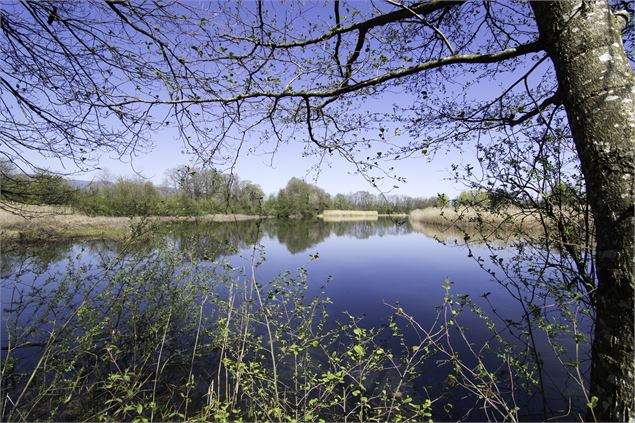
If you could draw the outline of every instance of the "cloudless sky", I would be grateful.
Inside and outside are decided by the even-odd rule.
[[[243,180],[248,180],[261,186],[267,194],[274,193],[285,186],[288,180],[293,177],[299,177],[316,184],[331,194],[355,192],[359,190],[376,191],[362,176],[356,173],[353,165],[336,156],[320,167],[320,171],[316,172],[314,167],[320,159],[315,156],[303,157],[303,144],[297,142],[281,145],[273,159],[269,155],[249,153],[243,153],[239,158],[233,171]],[[393,194],[426,197],[444,193],[453,198],[466,187],[451,180],[450,168],[451,164],[472,164],[476,162],[473,146],[464,146],[463,151],[454,149],[447,153],[440,152],[432,159],[422,156],[409,158],[394,162],[386,161],[382,163],[385,168],[393,166],[397,175],[406,179],[405,183],[388,181],[384,183],[382,189]],[[108,170],[111,177],[122,176],[126,177],[141,176],[150,180],[156,184],[162,184],[166,179],[166,173],[169,169],[192,163],[193,157],[186,154],[182,142],[177,138],[175,129],[167,128],[155,133],[153,138],[154,146],[150,151],[138,153],[136,157],[121,160],[106,153],[99,157],[98,167]],[[474,87],[471,96],[488,98],[499,91],[499,85],[504,85],[504,81],[499,80]],[[377,99],[379,112],[389,111],[393,103],[402,100],[393,92]],[[56,172],[62,170],[60,164],[53,160],[33,157],[34,161],[42,166]],[[94,171],[89,173],[69,175],[74,179],[92,180],[100,178],[100,171]],[[258,134],[254,134],[251,140],[248,134],[246,142],[247,148],[251,142],[257,142]],[[406,144],[410,141],[407,135],[402,135],[397,142]],[[390,189],[395,184],[400,188]]]
[[[234,172],[243,180],[248,180],[258,184],[268,194],[275,193],[286,185],[287,181],[293,177],[299,177],[316,184],[331,194],[352,192],[363,190],[374,192],[374,188],[360,175],[356,174],[353,165],[335,156],[329,164],[323,164],[318,174],[313,167],[318,163],[318,157],[302,157],[302,145],[290,143],[281,147],[272,160],[270,155],[243,154],[238,160]],[[474,152],[463,154],[459,151],[453,151],[447,154],[440,153],[431,160],[425,157],[412,158],[384,163],[385,167],[394,166],[398,175],[406,178],[406,183],[397,183],[399,189],[394,189],[389,193],[413,196],[434,196],[441,192],[453,196],[466,188],[449,180],[450,175],[449,168],[452,163],[472,163]],[[155,147],[147,153],[142,153],[137,157],[120,160],[105,154],[100,157],[99,167],[107,169],[111,176],[121,176],[132,177],[140,175],[157,184],[164,183],[168,169],[190,163],[192,157],[182,153],[183,146],[170,130],[155,134]],[[95,171],[90,173],[71,175],[72,179],[99,179],[101,171]],[[60,169],[54,161],[49,161],[45,166],[55,170]],[[391,181],[385,181],[386,190],[394,185]]]

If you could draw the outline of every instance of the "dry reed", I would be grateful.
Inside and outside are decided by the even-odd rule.
[[[75,212],[69,207],[55,206],[11,205],[4,209],[0,209],[0,238],[4,238],[53,239],[69,237],[97,238],[119,238],[127,235],[133,226],[143,219],[138,217],[89,216]],[[214,214],[199,216],[152,216],[145,218],[148,223],[193,221],[218,222],[227,222],[248,220],[261,218],[259,216],[236,214]]]
[[[327,222],[357,221],[378,220],[378,211],[369,211],[347,210],[326,210],[320,215],[317,216]]]

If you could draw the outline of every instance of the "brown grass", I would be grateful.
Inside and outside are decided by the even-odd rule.
[[[377,220],[379,215],[377,211],[368,211],[346,210],[326,210],[320,215],[317,216],[321,218],[326,222],[354,221]]]
[[[23,239],[36,240],[40,239],[83,238],[96,238],[115,239],[122,238],[130,234],[133,227],[139,224],[144,220],[150,223],[192,221],[219,222],[226,222],[258,219],[259,216],[236,214],[219,214],[199,216],[174,217],[168,216],[156,216],[143,219],[139,217],[121,217],[89,216],[73,212],[69,207],[11,205],[6,209],[0,209],[0,238],[9,239]]]
[[[543,230],[537,215],[530,212],[517,209],[506,209],[497,214],[484,210],[479,210],[472,208],[462,208],[458,209],[450,208],[428,208],[414,210],[409,214],[409,221],[416,230],[422,229],[422,225],[427,226],[431,225],[441,228],[453,228],[456,235],[462,238],[464,234],[468,234],[473,238],[507,238],[511,235],[525,233],[536,233]]]

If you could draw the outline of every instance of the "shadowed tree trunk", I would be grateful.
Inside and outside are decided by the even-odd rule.
[[[612,13],[605,1],[582,2],[578,1],[546,2],[532,2],[539,29],[541,40],[554,65],[562,98],[583,170],[597,231],[597,270],[598,286],[595,295],[597,311],[593,344],[590,392],[599,399],[591,417],[604,421],[625,421],[635,417],[634,396],[634,294],[633,265],[634,256],[633,191],[635,132],[635,77],[624,52],[621,31],[627,23],[628,14]]]

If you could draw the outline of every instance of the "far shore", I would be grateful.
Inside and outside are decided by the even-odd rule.
[[[0,239],[19,241],[57,240],[73,238],[94,239],[123,239],[137,232],[151,232],[152,224],[176,222],[235,222],[271,218],[266,216],[239,214],[213,214],[193,216],[164,216],[130,217],[92,216],[81,214],[68,207],[16,205],[11,211],[0,209]],[[481,224],[481,229],[488,228],[493,231],[510,230],[512,226],[508,218],[484,212],[476,214],[473,210],[457,210],[449,208],[429,208],[421,210],[415,210],[409,214],[380,214],[376,211],[338,210],[326,210],[317,217],[327,222],[375,221],[379,218],[407,218],[415,230],[421,231],[422,226],[431,226],[450,228],[472,232]],[[523,229],[531,231],[540,227],[535,216],[525,216],[521,219],[514,219],[514,224],[520,224]]]
[[[261,219],[269,216],[237,214],[212,214],[196,216],[164,216],[132,217],[92,216],[77,213],[66,207],[40,206],[21,206],[11,211],[0,210],[0,238],[10,240],[52,240],[69,238],[104,239],[121,239],[131,234],[134,227],[139,227],[143,224],[178,222],[231,222]]]

